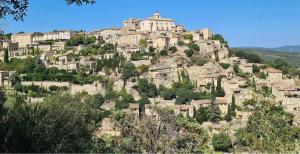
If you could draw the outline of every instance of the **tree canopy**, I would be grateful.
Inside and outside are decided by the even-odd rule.
[[[3,18],[5,18],[7,16],[11,16],[17,21],[21,20],[22,21],[26,15],[27,11],[27,9],[29,6],[29,0],[1,0],[0,13],[0,19]],[[65,0],[67,5],[75,4],[81,6],[79,5],[88,4],[92,4],[96,2],[96,0]]]

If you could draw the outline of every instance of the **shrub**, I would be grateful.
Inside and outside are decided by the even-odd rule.
[[[189,49],[188,49],[184,51],[187,57],[192,57],[194,52],[193,50]]]
[[[171,100],[175,98],[176,98],[176,94],[175,94],[174,90],[170,89],[168,89],[166,90],[161,93],[161,97],[165,99],[166,100]]]
[[[176,47],[174,46],[173,46],[169,48],[169,52],[170,50],[173,54],[174,53],[178,51]]]
[[[232,149],[232,142],[229,136],[222,132],[223,133],[218,134],[214,134],[212,139],[212,143],[215,150],[217,151],[228,152],[231,147]]]
[[[219,63],[220,66],[224,69],[228,69],[230,66],[230,64],[226,63]]]
[[[168,52],[165,50],[161,50],[160,53],[161,56],[168,56]]]

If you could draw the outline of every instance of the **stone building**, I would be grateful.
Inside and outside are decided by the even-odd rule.
[[[15,34],[12,34],[11,39],[12,43],[18,43],[18,47],[21,48],[26,48],[32,45],[33,41],[33,34],[31,33],[19,33]]]
[[[282,71],[274,68],[268,68],[263,71],[268,75],[267,80],[269,80],[271,82],[281,81],[283,77]]]
[[[160,14],[158,12],[154,14],[154,16],[148,18],[141,21],[140,23],[140,27],[141,31],[151,32],[164,32],[172,30],[174,27],[175,29],[175,24],[174,20],[167,18],[162,18]]]

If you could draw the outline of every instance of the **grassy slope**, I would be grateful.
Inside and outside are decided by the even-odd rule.
[[[271,50],[266,49],[252,48],[240,48],[247,52],[252,52],[257,54],[266,61],[277,59],[279,58],[284,60],[289,63],[289,64],[293,66],[300,67],[300,53],[283,52]]]

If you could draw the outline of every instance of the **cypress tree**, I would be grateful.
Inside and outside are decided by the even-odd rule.
[[[220,97],[222,92],[221,86],[221,82],[222,78],[219,76],[217,80],[216,94],[216,96]]]
[[[231,109],[231,114],[234,118],[236,116],[236,112],[235,109],[236,111],[235,97],[236,96],[232,95]]]
[[[9,61],[8,49],[5,49],[4,52],[4,63],[8,63]]]

